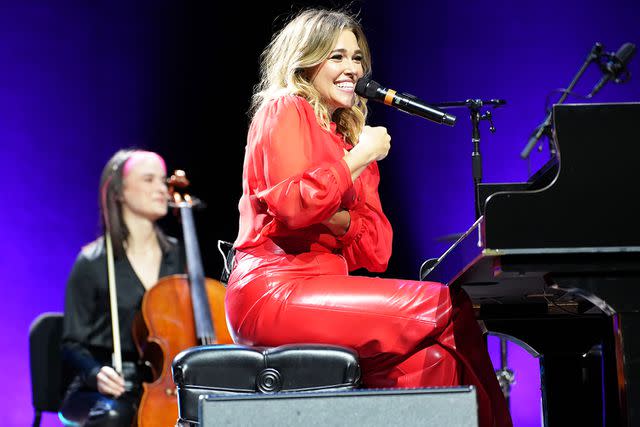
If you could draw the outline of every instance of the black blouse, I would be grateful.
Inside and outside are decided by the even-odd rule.
[[[65,359],[90,388],[96,388],[96,375],[102,366],[112,364],[111,357],[113,348],[106,255],[105,247],[102,237],[82,249],[75,262],[68,280],[66,290],[62,350]],[[144,286],[133,269],[127,257],[114,261],[122,355],[123,360],[136,361],[138,357],[132,334],[132,326],[135,315],[140,309],[145,290]],[[159,277],[184,273],[184,261],[176,239],[169,239],[171,248],[163,253]]]

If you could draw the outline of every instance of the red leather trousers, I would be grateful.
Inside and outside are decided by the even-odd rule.
[[[229,281],[226,296],[226,305],[228,324],[236,342],[248,345],[276,346],[293,343],[328,343],[352,348],[358,352],[363,374],[363,384],[367,387],[414,387],[475,385],[478,397],[480,426],[511,426],[511,420],[468,297],[462,290],[453,291],[439,283],[352,276],[348,276],[346,261],[339,255],[322,252],[308,252],[294,255],[285,253],[272,243],[236,253],[236,264]]]

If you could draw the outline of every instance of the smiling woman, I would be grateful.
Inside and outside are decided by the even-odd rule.
[[[135,313],[139,310],[145,291],[154,285],[160,277],[184,272],[183,263],[175,240],[165,236],[155,222],[167,214],[168,193],[166,183],[166,168],[164,160],[156,153],[138,150],[121,150],[114,155],[103,170],[100,187],[101,216],[104,234],[108,233],[110,240],[101,237],[83,248],[77,258],[68,280],[65,298],[63,352],[66,359],[75,370],[75,377],[68,390],[60,413],[61,418],[81,426],[130,426],[140,397],[142,374],[131,330]],[[117,311],[119,322],[120,345],[115,346],[110,311],[108,270],[107,265],[109,240],[113,248],[115,285],[117,290]],[[117,372],[112,356],[121,346],[122,372]]]
[[[378,192],[380,177],[377,161],[384,159],[390,150],[390,137],[384,127],[366,127],[367,103],[353,92],[355,83],[370,72],[371,61],[367,41],[358,22],[351,15],[338,11],[311,9],[296,15],[274,38],[262,56],[262,79],[253,98],[253,116],[248,135],[243,172],[243,193],[239,202],[240,230],[234,244],[236,254],[226,293],[227,320],[236,341],[247,345],[274,346],[296,343],[334,344],[355,349],[360,359],[365,387],[418,387],[469,384],[476,386],[481,427],[504,427],[512,424],[468,296],[460,289],[450,289],[439,283],[365,277],[348,274],[361,267],[373,272],[384,272],[391,254],[392,228],[382,209]]]
[[[340,34],[334,48],[330,54],[329,59],[308,71],[311,75],[309,79],[327,107],[330,117],[338,108],[350,108],[354,105],[355,99],[354,93],[355,83],[363,74],[362,60],[363,56],[355,34],[349,30],[343,30]]]

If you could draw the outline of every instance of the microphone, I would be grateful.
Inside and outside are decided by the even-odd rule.
[[[425,118],[434,122],[450,126],[454,126],[457,117],[445,113],[425,103],[412,95],[406,94],[398,94],[395,90],[382,87],[380,84],[370,79],[370,77],[364,77],[359,79],[355,87],[355,91],[358,95],[396,108],[407,113]]]
[[[632,43],[624,43],[615,54],[606,54],[604,55],[610,59],[605,63],[599,65],[604,75],[586,98],[592,98],[609,80],[614,79],[614,82],[621,83],[626,80],[629,74],[626,68],[636,50],[636,45]],[[622,77],[627,75],[624,81]]]

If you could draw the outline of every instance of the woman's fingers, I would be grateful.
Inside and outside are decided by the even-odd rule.
[[[125,392],[124,383],[124,379],[112,368],[108,366],[103,366],[98,373],[97,378],[98,391],[103,394],[114,395],[112,396],[118,397]]]

